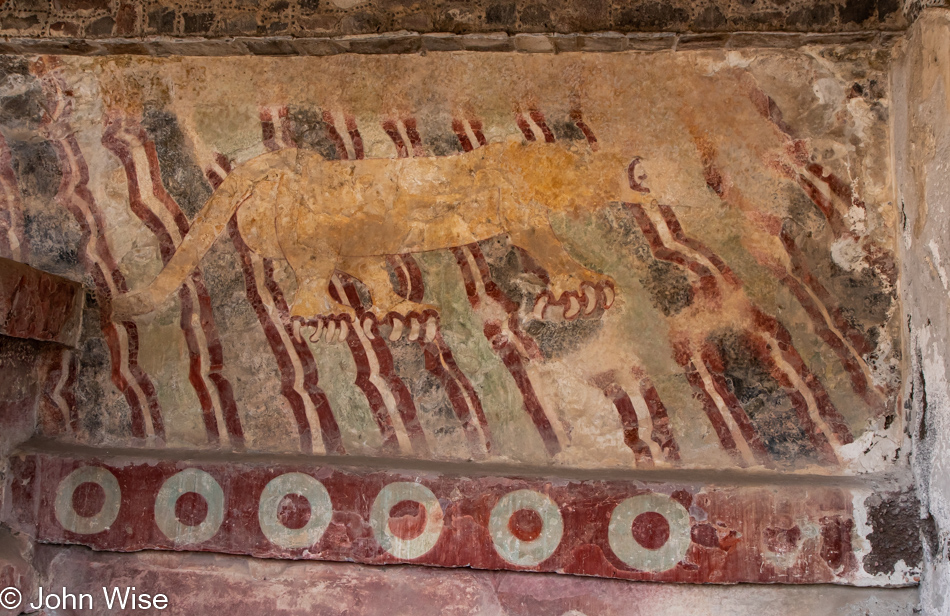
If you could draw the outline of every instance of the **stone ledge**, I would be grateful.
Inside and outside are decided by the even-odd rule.
[[[141,552],[133,554],[100,553],[82,548],[39,545],[35,561],[48,588],[66,587],[76,592],[94,592],[97,601],[102,599],[100,587],[133,586],[141,593],[167,593],[170,607],[165,613],[203,613],[191,606],[214,606],[214,612],[242,615],[296,616],[302,613],[356,615],[410,613],[416,616],[441,616],[445,614],[491,614],[501,616],[593,615],[647,613],[656,616],[678,616],[684,614],[781,614],[787,616],[812,616],[816,614],[856,614],[876,616],[910,614],[917,597],[917,588],[899,589],[861,588],[834,586],[744,585],[731,586],[640,583],[632,584],[625,581],[527,572],[492,572],[463,569],[439,569],[412,566],[378,567],[347,563],[281,561],[212,554],[157,552]]]
[[[381,34],[334,37],[286,37],[186,38],[148,37],[141,39],[88,39],[12,38],[0,39],[0,54],[46,54],[92,56],[114,55],[187,56],[325,56],[343,53],[366,54],[406,54],[453,51],[517,52],[526,53],[599,52],[738,49],[743,48],[767,48],[784,49],[818,45],[839,45],[864,48],[889,47],[902,37],[902,33],[871,31],[826,34],[771,32],[699,33],[634,33],[604,32],[585,34],[518,34],[511,36],[503,32],[456,35],[451,33],[418,33],[401,31]]]
[[[788,482],[746,486],[700,480],[573,480],[562,477],[529,478],[521,474],[446,473],[440,470],[414,471],[387,464],[356,467],[339,457],[337,464],[261,462],[243,454],[228,462],[200,461],[189,454],[164,459],[145,449],[137,457],[98,448],[92,456],[58,451],[27,453],[29,443],[12,455],[5,490],[4,522],[42,543],[75,543],[106,551],[173,550],[211,551],[267,558],[357,562],[376,565],[413,563],[438,567],[537,571],[634,580],[700,583],[822,583],[891,587],[917,584],[921,550],[915,499],[906,487],[888,490]],[[289,530],[275,508],[288,493],[306,495],[310,517],[304,534]],[[191,490],[205,500],[205,517],[185,527],[177,523],[180,496]],[[533,537],[530,552],[518,549],[512,521],[523,508],[536,512]],[[99,485],[104,496],[97,510],[75,504],[75,491],[89,482]],[[648,554],[632,542],[643,525],[658,524],[666,529]],[[406,516],[425,523],[411,539],[395,540],[394,524],[412,523]],[[405,500],[425,508],[425,515],[391,512]]]

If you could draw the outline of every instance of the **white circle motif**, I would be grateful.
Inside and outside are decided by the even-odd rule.
[[[186,469],[167,479],[158,492],[155,505],[155,520],[162,533],[177,545],[201,543],[213,537],[220,527],[224,517],[224,493],[217,481],[209,474],[198,469]],[[195,492],[205,499],[208,510],[205,519],[200,523],[194,526],[187,525],[178,520],[175,510],[178,499],[188,492]]]
[[[631,497],[621,502],[612,512],[608,528],[608,538],[611,549],[618,558],[630,567],[638,570],[657,573],[671,569],[684,558],[690,544],[690,520],[688,511],[679,503],[666,495],[650,493]],[[665,544],[657,549],[648,549],[639,544],[632,534],[632,524],[640,514],[652,512],[662,515],[669,525],[669,537]]]
[[[266,538],[274,544],[287,549],[295,549],[311,547],[319,541],[329,525],[332,515],[332,505],[329,494],[323,484],[311,476],[302,473],[294,472],[281,475],[271,480],[264,489],[259,500],[258,517],[261,529]],[[284,497],[291,494],[296,494],[306,499],[310,507],[310,518],[304,526],[298,529],[287,528],[280,520],[278,514],[280,504]]]
[[[383,487],[374,501],[371,513],[371,524],[376,540],[384,550],[396,558],[405,559],[412,559],[420,557],[432,549],[438,541],[443,527],[443,511],[439,502],[431,490],[421,484],[410,482],[394,482]],[[411,539],[402,539],[393,534],[388,525],[390,510],[401,501],[414,501],[423,505],[426,517],[425,526],[421,534]]]
[[[64,529],[77,534],[94,534],[108,530],[117,517],[121,506],[121,491],[117,480],[111,472],[101,467],[87,466],[75,470],[66,477],[59,485],[54,505],[54,511],[57,519]],[[73,495],[76,489],[84,483],[94,483],[100,486],[105,494],[105,500],[100,512],[88,517],[79,515],[73,505]]]
[[[551,556],[561,542],[564,528],[563,519],[557,504],[547,496],[532,490],[519,490],[507,494],[501,498],[492,510],[489,522],[489,530],[496,550],[500,556],[510,563],[527,567],[536,566]],[[529,541],[519,539],[509,529],[509,520],[513,514],[524,509],[534,511],[540,516],[543,522],[542,530],[539,536]]]

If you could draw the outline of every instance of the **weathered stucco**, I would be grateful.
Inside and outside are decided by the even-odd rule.
[[[950,223],[950,176],[946,173],[950,154],[950,15],[944,10],[924,11],[912,31],[894,72],[895,94],[895,152],[902,213],[901,253],[904,277],[904,300],[909,353],[907,385],[908,430],[914,440],[913,464],[924,523],[924,550],[926,566],[921,597],[925,613],[950,614],[950,566],[948,562],[948,534],[950,530],[950,404],[948,393],[947,347],[949,327],[947,302],[950,285],[946,272]]]
[[[22,231],[32,264],[86,280],[98,299],[89,314],[77,403],[87,427],[63,436],[85,442],[476,459],[591,467],[671,466],[865,469],[864,451],[889,438],[895,444],[877,456],[896,457],[901,423],[896,411],[900,359],[892,236],[894,216],[886,153],[887,53],[829,47],[801,51],[536,57],[471,54],[303,59],[17,59],[9,63],[6,115],[11,164],[21,172]],[[201,272],[182,295],[173,291],[197,265]],[[122,351],[125,336],[137,340],[137,358]],[[232,168],[240,179],[225,181],[218,196],[204,204]],[[139,293],[161,270],[144,306]],[[302,176],[280,170],[308,160]],[[109,351],[129,367],[103,362]],[[134,333],[122,324],[137,313]]]
[[[413,567],[376,567],[335,563],[292,563],[208,554],[173,554],[152,552],[130,555],[97,553],[79,548],[40,548],[37,560],[44,579],[99,593],[101,583],[154,589],[153,579],[167,580],[167,588],[180,588],[199,605],[236,614],[264,612],[281,616],[304,613],[321,614],[466,615],[507,616],[677,616],[681,614],[716,616],[756,613],[764,609],[784,615],[885,616],[911,616],[916,598],[916,589],[870,589],[824,585],[799,587],[773,585],[699,586],[641,583],[543,574],[436,569]]]

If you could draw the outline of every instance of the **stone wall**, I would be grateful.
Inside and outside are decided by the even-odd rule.
[[[10,456],[20,444],[32,437],[37,432],[37,416],[42,413],[41,408],[61,416],[67,424],[70,420],[69,388],[64,386],[77,375],[73,348],[78,340],[85,293],[78,283],[42,272],[20,263],[0,258],[0,370],[0,475],[6,485],[10,478],[9,471]],[[32,540],[27,534],[14,535],[6,524],[0,527],[0,590],[12,587],[29,596],[38,589],[37,575],[31,564]],[[19,256],[21,247],[15,234],[5,234],[0,242],[9,255],[15,247]],[[0,594],[0,614],[17,613],[7,609],[4,594]],[[4,509],[7,490],[0,497],[0,510]]]
[[[300,37],[378,34],[384,32],[506,33],[651,32],[721,32],[746,31],[815,32],[846,32],[877,29],[898,30],[906,25],[899,0],[846,0],[813,2],[768,0],[761,4],[710,0],[698,2],[675,1],[541,0],[484,0],[476,2],[379,0],[282,0],[266,2],[167,2],[151,0],[7,0],[0,8],[0,36],[89,39],[114,38],[137,39],[150,36],[181,37]]]
[[[948,420],[948,376],[946,358],[948,324],[946,260],[950,188],[945,171],[950,154],[950,16],[944,9],[924,12],[912,31],[894,72],[895,92],[895,138],[896,168],[902,208],[901,237],[908,350],[907,406],[910,410],[908,429],[914,440],[913,468],[918,484],[924,527],[926,566],[922,591],[922,604],[927,613],[948,614],[950,610],[947,594],[950,587],[950,570],[947,560],[950,525],[950,488],[946,468],[950,443]]]

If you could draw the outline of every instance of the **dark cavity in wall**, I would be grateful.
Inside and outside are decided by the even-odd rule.
[[[920,504],[914,492],[908,491],[873,494],[865,500],[869,524],[873,530],[867,538],[871,546],[871,552],[864,557],[864,569],[872,575],[880,573],[887,574],[893,573],[896,564],[902,560],[907,567],[919,567],[923,557],[921,535]]]
[[[923,368],[922,352],[918,346],[915,351],[916,358],[917,378],[914,384],[914,391],[918,393],[920,400],[919,406],[920,410],[917,432],[917,436],[918,442],[923,442],[927,440],[928,434],[928,405],[926,380]]]

